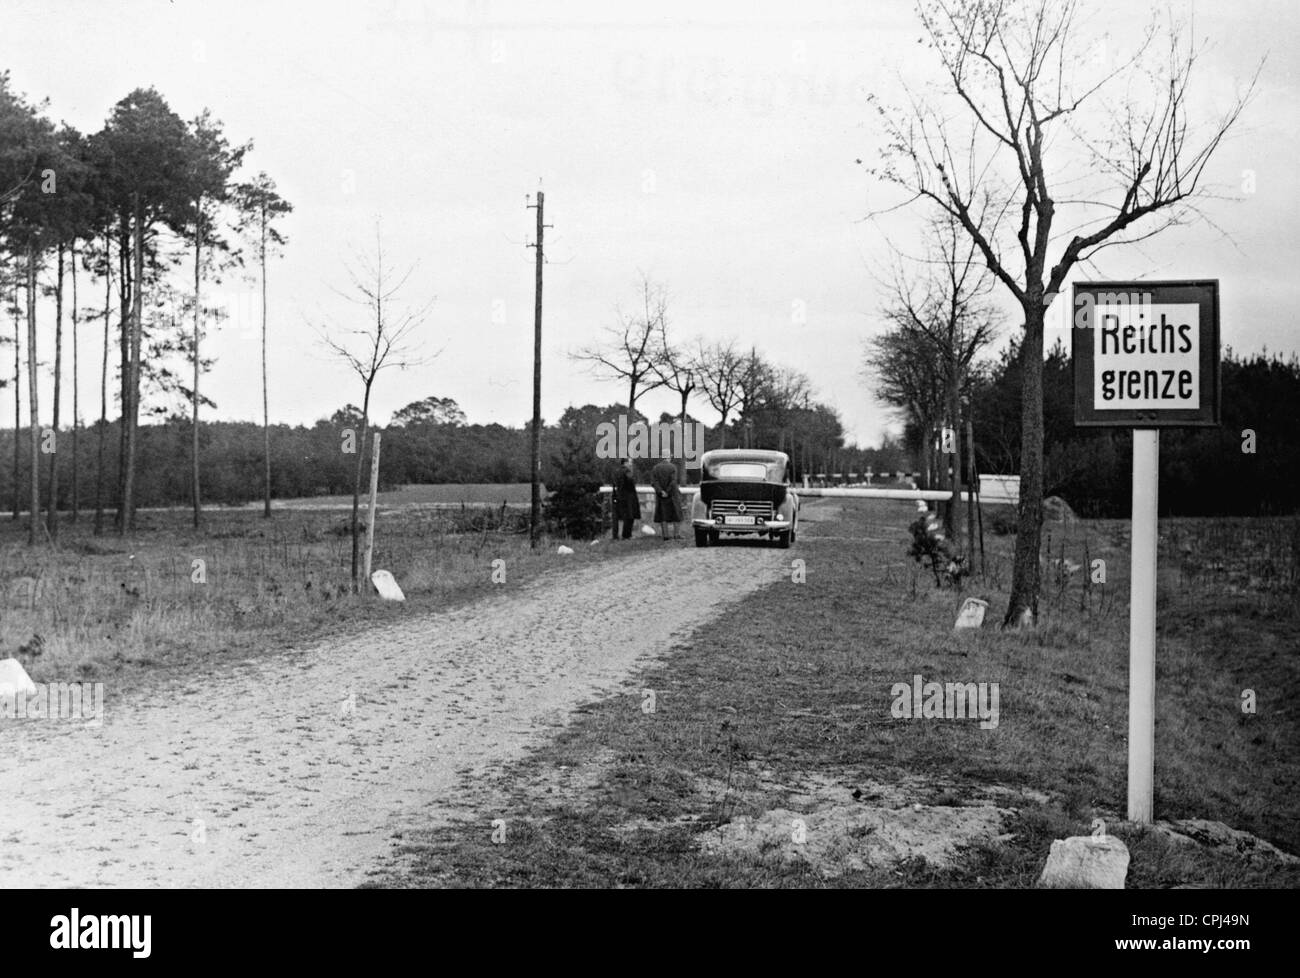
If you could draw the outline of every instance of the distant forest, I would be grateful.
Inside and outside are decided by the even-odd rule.
[[[449,398],[430,397],[398,410],[389,426],[370,428],[382,432],[380,479],[384,489],[420,483],[508,483],[529,481],[530,428],[469,423],[458,405]],[[271,425],[272,491],[276,499],[351,494],[357,451],[362,414],[349,404],[311,426]],[[836,464],[850,471],[895,471],[909,468],[909,455],[892,442],[879,449],[843,448],[837,420],[812,413],[804,420],[793,411],[776,420],[752,411],[748,430],[741,422],[728,426],[727,445],[744,445],[747,434],[753,447],[775,447],[782,438],[775,426],[784,422],[784,443],[798,459],[808,457],[810,474]],[[262,428],[257,423],[209,421],[200,430],[202,477],[206,500],[217,505],[240,505],[262,499]],[[137,482],[138,506],[186,505],[190,499],[190,419],[179,415],[163,422],[140,425]],[[610,463],[596,457],[597,425],[627,414],[626,405],[568,408],[558,423],[542,426],[542,478],[549,487],[563,481],[606,480]],[[118,458],[114,451],[104,453],[102,483],[98,477],[99,422],[80,428],[73,465],[73,434],[62,429],[55,440],[65,474],[58,488],[60,510],[94,511],[98,484],[100,503],[110,512],[116,504]],[[0,507],[25,509],[29,471],[24,428],[16,453],[12,427],[0,433]],[[813,429],[800,426],[800,420],[832,424],[827,441],[805,449],[794,438],[812,437]],[[723,436],[720,427],[707,428],[706,448],[718,447]],[[119,435],[116,420],[107,423],[105,443],[115,447]],[[646,420],[638,411],[631,418]]]
[[[1163,515],[1264,515],[1300,513],[1300,358],[1259,354],[1243,358],[1228,349],[1222,363],[1222,426],[1215,429],[1165,430],[1161,437],[1160,507]],[[381,483],[385,488],[424,483],[507,483],[528,481],[529,427],[471,424],[453,399],[431,397],[404,407],[382,431]],[[1126,429],[1079,429],[1073,423],[1069,353],[1059,346],[1049,353],[1044,370],[1047,494],[1062,496],[1080,516],[1127,516],[1130,504],[1131,437]],[[726,444],[792,450],[796,480],[825,473],[918,471],[915,432],[877,448],[845,447],[837,419],[829,415],[788,409],[778,417],[756,412],[725,427]],[[351,432],[361,431],[360,411],[350,404],[310,426],[271,425],[273,492],[276,499],[350,494],[356,456],[345,451]],[[981,473],[1016,474],[1019,465],[1020,387],[1017,349],[1013,344],[994,362],[975,372],[971,385],[977,467]],[[258,423],[211,421],[200,429],[202,477],[209,502],[238,506],[261,499],[262,433]],[[542,480],[551,487],[567,481],[607,480],[610,462],[596,458],[597,426],[627,413],[626,405],[572,407],[542,431]],[[190,500],[189,449],[192,431],[188,417],[140,425],[138,489],[140,506],[184,505]],[[59,431],[56,443],[65,474],[58,488],[60,509],[93,511],[96,503],[98,423],[80,428],[74,467],[72,431]],[[13,428],[0,433],[0,506],[25,512],[29,474],[25,429],[16,453]],[[118,454],[105,452],[100,502],[110,512],[116,504]],[[706,428],[706,449],[723,444],[723,428]],[[117,445],[117,421],[107,423],[105,443]]]
[[[1202,516],[1252,516],[1300,513],[1300,358],[1263,354],[1240,356],[1228,348],[1222,356],[1222,425],[1214,429],[1168,429],[1161,431],[1159,501],[1161,515]],[[1131,509],[1132,438],[1128,429],[1076,428],[1073,421],[1071,360],[1060,344],[1049,353],[1044,368],[1045,494],[1062,496],[1080,516],[1125,517]],[[1017,347],[1013,343],[998,360],[973,376],[971,386],[977,464],[981,472],[1014,474],[1019,470],[1021,389]]]

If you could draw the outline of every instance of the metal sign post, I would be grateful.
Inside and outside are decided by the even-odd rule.
[[[1218,288],[1216,281],[1081,283],[1074,287],[1072,354],[1076,426],[1132,427],[1133,447],[1130,607],[1128,819],[1148,825],[1153,819],[1159,428],[1218,426],[1220,413]]]
[[[1133,458],[1131,544],[1129,700],[1128,815],[1130,821],[1149,824],[1152,820],[1154,761],[1154,738],[1158,484],[1159,429],[1134,429],[1133,434]]]

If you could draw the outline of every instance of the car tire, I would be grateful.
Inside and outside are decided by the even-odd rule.
[[[697,528],[694,532],[696,547],[704,548],[709,546],[711,541],[710,539],[711,535],[709,531]]]
[[[789,549],[792,541],[792,531],[784,531],[776,534],[776,546],[780,549]]]
[[[716,531],[708,531],[708,540],[710,546],[715,546],[719,544],[720,534]]]

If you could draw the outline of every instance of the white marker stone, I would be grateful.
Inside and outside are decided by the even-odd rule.
[[[404,594],[390,572],[386,570],[375,570],[371,575],[372,582],[383,600],[400,601],[405,601]]]
[[[11,697],[21,692],[33,697],[37,692],[35,685],[17,659],[9,658],[0,661],[0,696]]]
[[[557,554],[564,555],[569,555],[574,553],[573,549],[563,545],[560,545],[557,549]]]
[[[973,597],[969,597],[964,601],[954,628],[960,629],[971,628],[981,629],[989,602]]]
[[[1082,889],[1124,889],[1130,854],[1124,843],[1116,837],[1077,836],[1051,842],[1049,855],[1038,883],[1039,887]]]
[[[643,523],[641,530],[643,536],[656,536],[656,530],[651,526]]]

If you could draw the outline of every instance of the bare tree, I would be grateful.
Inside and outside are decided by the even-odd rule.
[[[806,374],[791,367],[769,368],[764,373],[764,379],[758,393],[759,409],[774,422],[778,430],[778,450],[786,451],[802,473],[806,470],[808,459],[801,459],[798,450],[806,445],[796,446],[796,426],[793,422],[797,412],[810,410],[813,393],[812,383]]]
[[[677,394],[680,400],[679,423],[682,427],[682,436],[684,445],[688,400],[697,385],[693,360],[689,353],[673,344],[669,337],[665,300],[657,317],[652,368],[654,375],[663,387]],[[679,483],[684,485],[686,480],[684,456],[679,462]]]
[[[1189,117],[1190,81],[1198,53],[1193,40],[1174,22],[1161,35],[1152,24],[1130,59],[1089,79],[1076,34],[1078,0],[936,0],[917,6],[924,30],[946,73],[944,97],[932,104],[911,90],[907,108],[893,111],[877,104],[885,139],[882,163],[871,172],[905,190],[909,201],[927,199],[952,216],[970,237],[994,276],[1013,295],[1023,314],[1022,455],[1019,514],[1012,585],[1004,625],[1037,619],[1043,485],[1042,363],[1045,313],[1076,265],[1089,262],[1105,247],[1139,241],[1199,215],[1197,204],[1207,196],[1206,166],[1250,97],[1255,82],[1199,137]],[[1120,106],[1098,107],[1106,131],[1087,133],[1080,107],[1097,104],[1122,81],[1128,84]],[[1158,35],[1168,40],[1165,58],[1149,58]]]
[[[729,417],[737,411],[741,403],[741,381],[748,360],[744,355],[737,353],[734,340],[706,345],[703,341],[698,341],[696,354],[693,359],[694,372],[700,388],[711,407],[720,414],[721,447],[726,448],[726,428]]]
[[[881,383],[880,399],[902,409],[920,432],[927,450],[933,434],[946,427],[952,432],[952,444],[940,453],[952,455],[951,466],[935,465],[940,475],[946,470],[945,487],[955,494],[943,508],[944,528],[950,539],[956,539],[957,497],[963,456],[961,401],[973,359],[993,341],[998,314],[987,298],[995,285],[973,242],[953,217],[944,211],[932,221],[924,255],[914,261],[897,251],[886,290],[889,297],[883,314],[892,329],[869,345],[867,367]]]
[[[656,340],[667,314],[667,300],[663,289],[643,275],[641,285],[641,312],[629,315],[617,309],[618,325],[605,327],[603,342],[583,348],[571,355],[574,360],[587,363],[594,374],[606,379],[622,381],[628,385],[628,415],[634,414],[637,398],[663,385],[663,381],[656,372]]]
[[[414,356],[413,335],[423,324],[433,303],[432,299],[421,306],[396,308],[396,299],[415,269],[414,263],[398,273],[386,262],[381,229],[376,224],[374,257],[356,252],[356,267],[346,267],[350,285],[349,291],[335,290],[340,296],[365,310],[362,325],[332,334],[324,327],[318,328],[323,344],[356,374],[363,386],[362,414],[354,482],[351,518],[351,576],[353,591],[359,591],[359,502],[368,441],[369,409],[376,379],[385,368],[404,369],[425,361]]]
[[[736,375],[736,405],[738,413],[741,417],[746,417],[762,407],[764,400],[769,396],[774,371],[769,363],[752,348],[750,353],[744,357]]]
[[[932,485],[937,466],[933,450],[933,440],[945,400],[945,379],[942,367],[925,340],[917,336],[911,326],[897,325],[885,333],[869,342],[864,359],[867,372],[873,380],[877,399],[900,410],[908,423],[908,431],[915,434],[915,439],[907,438],[908,447],[919,454],[918,463],[923,466],[927,486]]]

